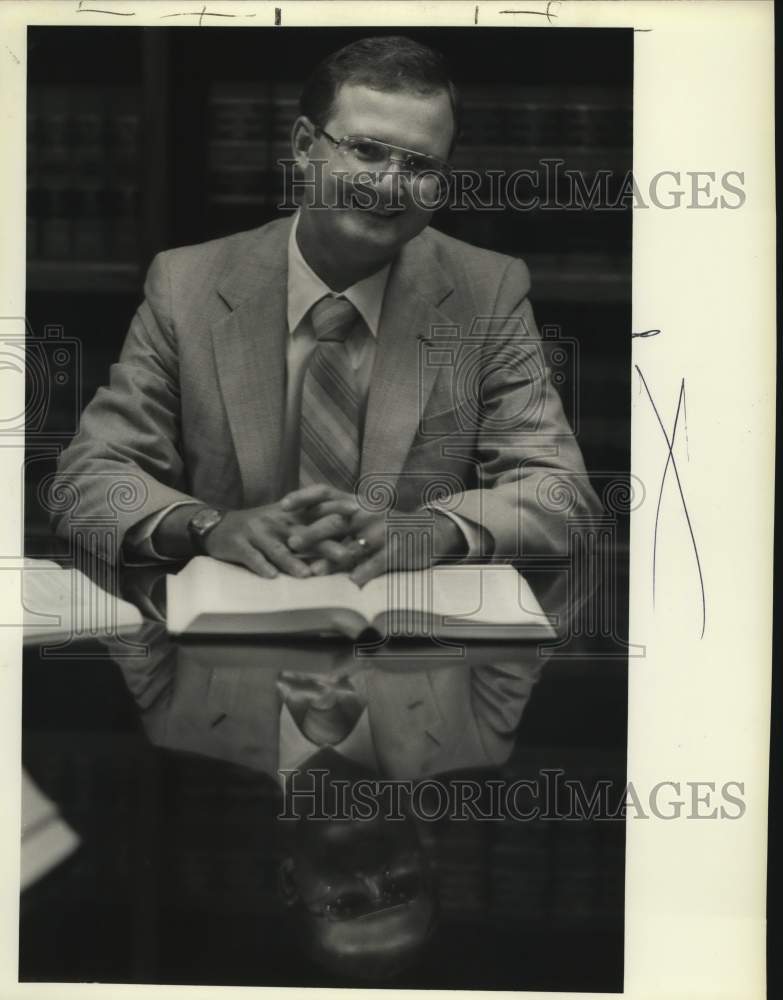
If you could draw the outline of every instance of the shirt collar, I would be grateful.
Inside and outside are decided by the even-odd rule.
[[[287,706],[283,703],[280,714],[278,771],[291,771],[299,768],[322,748],[307,738],[300,730]],[[378,761],[374,746],[368,711],[365,705],[352,731],[339,743],[332,748],[343,757],[374,770],[378,770]],[[280,782],[284,783],[283,776],[279,774]]]
[[[289,333],[293,334],[312,306],[325,296],[334,293],[315,273],[306,262],[299,248],[296,236],[300,214],[297,212],[289,236],[288,253],[287,313]],[[355,306],[373,336],[377,338],[383,300],[391,264],[386,264],[383,268],[346,289],[340,294]]]

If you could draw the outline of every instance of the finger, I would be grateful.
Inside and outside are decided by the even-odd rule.
[[[282,671],[278,680],[285,682],[291,690],[310,692],[314,694],[320,693],[324,687],[323,681],[309,676],[303,676],[294,672],[288,671]]]
[[[367,559],[360,563],[350,574],[350,579],[358,586],[362,587],[371,580],[387,572],[388,560],[388,554],[385,545],[381,550],[375,553]]]
[[[346,532],[346,520],[341,514],[331,514],[305,527],[296,528],[287,538],[289,549],[306,551],[325,539],[332,539],[345,536]]]
[[[310,568],[312,576],[318,576],[327,575],[332,568],[332,563],[327,559],[317,559],[310,564]]]
[[[362,554],[360,555],[354,570],[350,575],[353,582],[361,586],[377,576],[390,571],[393,563],[400,562],[396,557],[399,546],[399,536],[394,534],[387,539],[386,524],[379,521],[369,526],[360,538],[364,538],[366,545],[360,547]],[[359,545],[358,538],[355,544]]]
[[[313,484],[291,492],[281,500],[280,505],[282,509],[288,511],[297,510],[330,499],[334,499],[341,495],[334,487],[324,484]]]
[[[273,536],[266,530],[257,530],[249,540],[250,544],[261,552],[269,562],[289,575],[299,578],[305,578],[311,576],[309,566],[303,561],[292,554],[285,543],[280,539]]]
[[[356,552],[357,558],[362,561],[369,556],[381,549],[387,543],[387,526],[384,520],[375,518],[370,522],[365,522],[364,525],[356,523],[356,519],[352,519],[351,526],[351,533],[348,538]]]
[[[316,551],[320,557],[325,558],[331,564],[332,570],[345,570],[355,565],[356,558],[351,546],[346,542],[338,542],[332,539],[321,541],[316,547]]]
[[[351,517],[348,526],[348,530],[351,534],[355,535],[364,531],[369,524],[378,524],[381,529],[385,532],[386,519],[384,515],[380,515],[376,512],[368,511],[360,507]]]
[[[241,548],[238,557],[238,561],[253,572],[262,577],[270,579],[274,578],[278,576],[278,569],[273,565],[256,549],[251,544],[247,544]]]
[[[345,496],[338,498],[324,501],[314,506],[311,510],[312,520],[316,520],[331,514],[339,514],[346,518],[350,518],[357,514],[360,510],[358,502],[355,498]]]

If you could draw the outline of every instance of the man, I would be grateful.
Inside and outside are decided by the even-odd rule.
[[[541,354],[530,303],[528,271],[521,261],[468,246],[427,227],[458,131],[458,101],[439,54],[403,37],[364,38],[325,59],[305,85],[293,131],[293,150],[305,197],[297,215],[233,237],[159,254],[149,270],[144,296],[110,380],[83,413],[80,431],[59,462],[60,481],[74,484],[79,505],[57,516],[57,530],[67,534],[70,520],[115,519],[125,551],[135,557],[182,559],[198,552],[245,565],[264,577],[285,573],[301,577],[348,569],[358,585],[391,568],[418,568],[440,560],[479,557],[505,559],[566,550],[568,514],[589,516],[599,508]],[[566,489],[571,504],[551,502]]]

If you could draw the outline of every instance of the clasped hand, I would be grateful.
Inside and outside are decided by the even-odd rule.
[[[405,518],[410,518],[410,530],[388,532],[387,512],[372,512],[362,509],[355,496],[326,485],[312,485],[292,492],[277,502],[248,510],[229,512],[206,539],[206,551],[214,557],[241,564],[264,577],[276,577],[280,571],[299,578],[323,575],[334,572],[349,572],[352,580],[360,587],[380,574],[393,570],[424,568],[432,562],[433,552],[443,556],[458,551],[462,535],[451,520],[441,514],[434,517],[434,528],[410,514],[395,512],[395,527],[405,528]],[[404,534],[407,544],[401,545],[399,540]]]

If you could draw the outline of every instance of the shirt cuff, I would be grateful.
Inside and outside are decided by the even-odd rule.
[[[134,555],[156,561],[173,562],[182,561],[179,559],[173,559],[160,554],[154,547],[152,536],[159,525],[170,512],[179,507],[189,505],[204,506],[197,501],[188,500],[176,502],[148,516],[137,523],[126,533],[124,543],[128,548],[133,550]]]
[[[479,525],[457,514],[442,507],[434,505],[429,505],[425,508],[444,515],[452,520],[460,530],[467,546],[467,551],[463,558],[472,559],[483,555],[486,547],[482,545],[482,536],[484,529]]]

